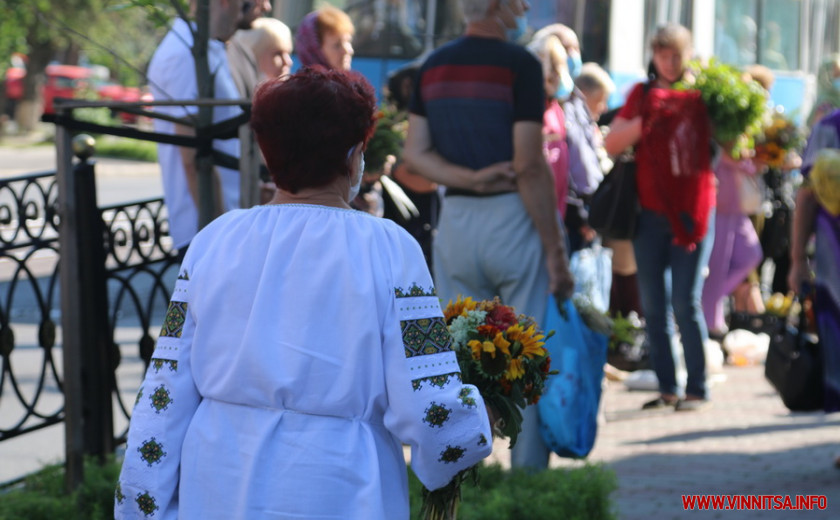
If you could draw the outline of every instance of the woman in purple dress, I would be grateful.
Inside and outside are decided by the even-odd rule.
[[[806,181],[797,193],[793,224],[791,260],[792,264],[788,279],[790,290],[800,291],[804,283],[810,281],[812,270],[814,274],[815,295],[814,306],[817,325],[824,358],[825,372],[825,412],[840,411],[840,261],[840,215],[834,215],[819,203],[815,189],[809,181],[811,170],[821,150],[828,148],[840,149],[840,110],[836,110],[818,123],[813,129],[804,154],[802,172]],[[813,235],[815,240],[815,252],[811,264],[806,254],[807,244]]]

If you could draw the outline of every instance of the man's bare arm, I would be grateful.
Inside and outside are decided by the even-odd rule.
[[[196,162],[196,150],[188,147],[178,147],[188,186],[189,192],[196,207],[199,205],[198,186],[198,178]],[[175,134],[179,136],[191,137],[195,137],[196,133],[193,127],[177,124],[175,126]]]
[[[196,208],[199,208],[198,171],[196,161],[196,150],[188,147],[179,147],[179,151],[187,182],[188,189]],[[215,200],[214,215],[220,215],[223,211],[221,184],[219,174],[214,168],[213,173]],[[175,124],[175,135],[190,137],[196,137],[195,129],[190,126]]]
[[[514,124],[514,149],[513,166],[516,173],[518,190],[526,209],[536,228],[545,251],[549,278],[549,291],[563,298],[571,296],[574,288],[574,282],[570,273],[566,254],[564,237],[560,225],[552,172],[543,154],[542,126],[539,122],[522,121]]]
[[[489,193],[511,191],[516,188],[514,171],[510,162],[503,162],[494,164],[477,171],[451,163],[439,155],[433,146],[427,118],[413,114],[409,118],[409,127],[404,154],[404,161],[410,172],[423,176],[433,182],[454,188],[470,190],[482,193]]]
[[[796,196],[795,207],[793,216],[790,253],[791,264],[788,275],[789,290],[799,292],[802,288],[802,284],[811,280],[811,275],[806,252],[808,241],[814,232],[818,203],[815,194],[810,186],[805,185],[799,188]]]

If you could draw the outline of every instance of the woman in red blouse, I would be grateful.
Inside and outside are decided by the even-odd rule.
[[[702,311],[701,298],[704,276],[713,242],[715,191],[714,177],[709,164],[710,125],[705,107],[696,91],[675,90],[674,84],[687,78],[686,65],[692,53],[691,34],[684,26],[669,23],[656,30],[651,43],[653,54],[650,81],[635,86],[626,103],[614,120],[604,143],[609,155],[618,155],[629,147],[635,147],[637,170],[636,180],[641,211],[638,217],[637,233],[633,241],[638,267],[638,278],[653,366],[658,379],[659,396],[643,405],[644,409],[672,407],[679,411],[699,410],[708,404],[704,346],[708,333]],[[677,382],[675,320],[679,331],[687,374],[684,396]]]

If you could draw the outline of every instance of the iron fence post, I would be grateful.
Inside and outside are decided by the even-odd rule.
[[[108,333],[107,294],[103,226],[96,199],[94,165],[86,160],[92,155],[93,145],[79,136],[71,145],[70,131],[59,124],[56,128],[60,224],[60,274],[65,381],[66,485],[69,490],[76,489],[83,479],[84,473],[83,466],[85,454],[102,457],[113,452],[114,445],[111,401],[113,364]],[[79,155],[80,161],[73,167],[71,149]]]
[[[83,289],[79,295],[82,328],[81,332],[83,425],[86,455],[93,455],[101,459],[114,451],[112,400],[114,363],[108,318],[107,280],[105,268],[105,242],[104,227],[96,196],[95,163],[88,161],[89,153],[74,147],[80,161],[75,164],[73,173],[76,178],[76,209],[78,213],[79,233],[77,237],[79,248],[79,268],[78,275]]]
[[[72,151],[70,130],[57,123],[56,128],[57,177],[58,191],[58,211],[60,219],[59,238],[59,272],[61,311],[65,409],[65,484],[69,492],[75,490],[83,481],[84,437],[83,433],[81,339],[81,309],[78,303],[78,296],[83,288],[77,274],[79,267],[79,250],[77,238],[79,227],[77,216],[76,186],[75,177],[72,173]],[[59,116],[70,115],[72,111],[58,106],[57,111]]]

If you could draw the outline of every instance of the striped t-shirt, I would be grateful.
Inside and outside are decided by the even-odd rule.
[[[495,39],[466,36],[455,40],[433,52],[420,69],[410,108],[412,113],[427,118],[433,144],[437,152],[449,162],[473,169],[480,169],[494,163],[511,160],[513,156],[513,123],[519,121],[532,121],[542,124],[545,102],[542,68],[538,60],[522,46]]]

